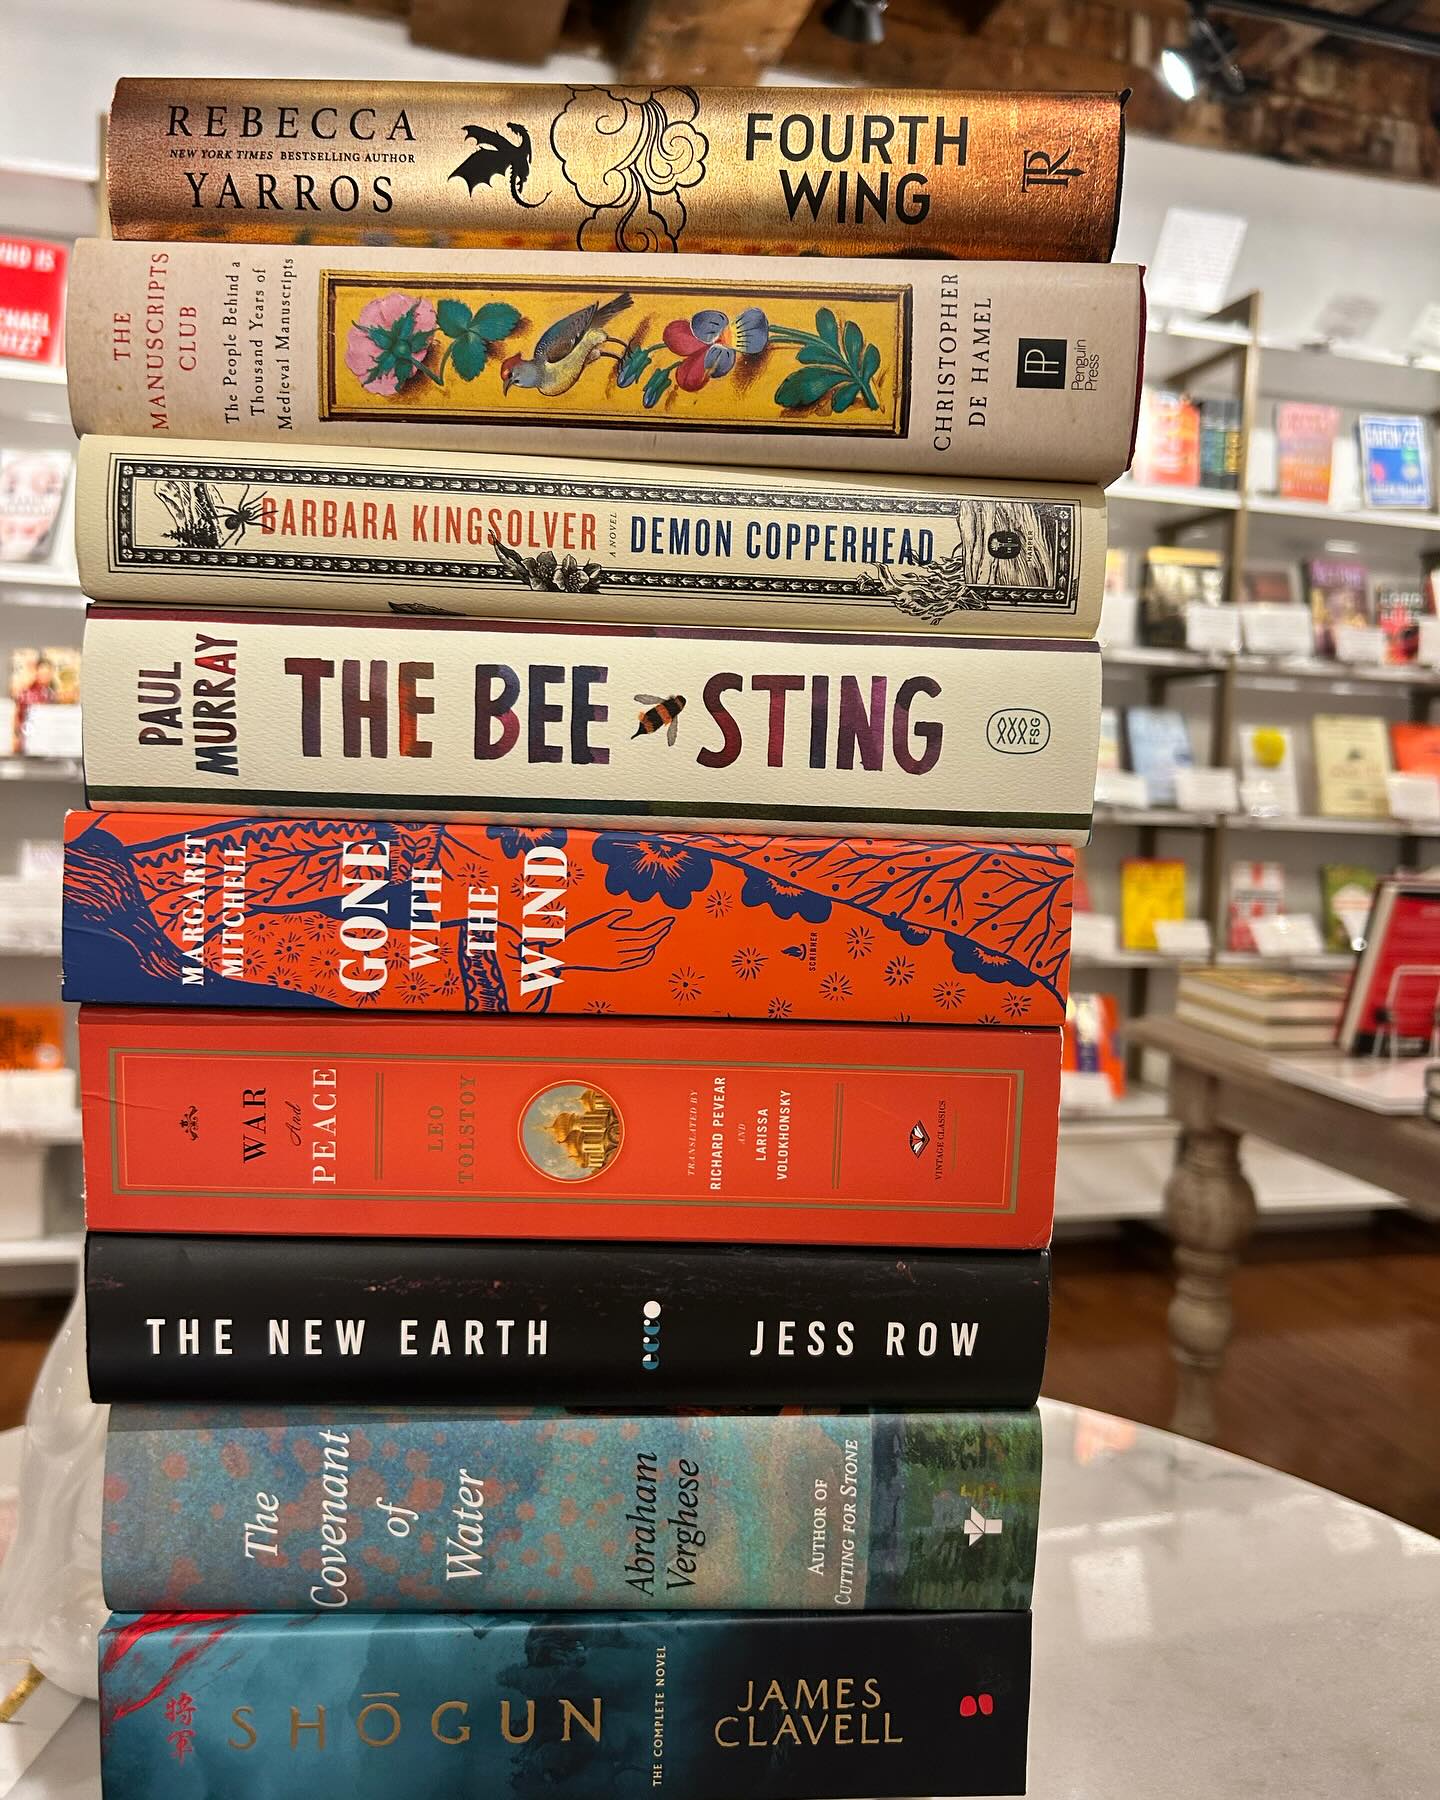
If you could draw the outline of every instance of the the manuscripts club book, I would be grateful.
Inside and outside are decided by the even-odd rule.
[[[1107,261],[1114,245],[1123,153],[1123,95],[793,88],[594,87],[165,77],[118,82],[106,146],[109,204],[116,237],[151,240],[225,237],[236,242],[420,242],[634,253],[761,253]]]
[[[1110,483],[1129,463],[1136,415],[1144,306],[1139,268],[1130,265],[673,256],[655,259],[579,252],[214,243],[86,242],[76,245],[67,310],[70,403],[77,432],[162,438],[557,453],[588,457]]]
[[[86,774],[91,804],[157,810],[480,817],[490,823],[722,827],[1077,842],[1089,829],[1099,710],[1100,655],[1093,641],[798,633],[474,619],[92,607],[86,628]]]

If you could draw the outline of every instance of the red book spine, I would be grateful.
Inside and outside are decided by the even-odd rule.
[[[1027,1248],[1049,1241],[1058,1115],[1058,1031],[671,1021],[646,1027],[618,1020],[371,1016],[363,1024],[323,1015],[104,1008],[81,1010],[81,1054],[88,1223],[92,1229],[252,1234],[513,1237]]]

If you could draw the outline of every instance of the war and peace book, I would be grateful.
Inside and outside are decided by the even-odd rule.
[[[687,624],[1093,636],[1098,622],[1106,531],[1104,498],[1098,489],[786,471],[775,472],[439,451],[86,438],[80,447],[76,521],[81,585],[94,600],[214,604]]]
[[[952,1796],[1024,1793],[1032,1623],[1029,1612],[853,1613],[840,1631],[826,1614],[747,1613],[621,1614],[179,1614],[154,1611],[110,1618],[99,1644],[101,1771],[108,1800],[254,1800],[258,1787],[279,1793],[333,1789],[357,1800],[393,1800],[397,1787],[438,1800],[592,1800],[596,1794],[670,1793],[687,1800],[868,1800],[927,1793],[939,1773]]]
[[[1108,484],[1127,466],[1134,430],[1145,312],[1140,269],[1130,265],[673,256],[640,260],[623,254],[383,247],[88,241],[76,245],[67,303],[69,398],[77,432],[168,439],[471,451],[780,467]]]
[[[315,1612],[746,1610],[1022,1610],[1030,1604],[1040,1497],[1041,1431],[1036,1411],[1012,1412],[605,1412],[533,1410],[125,1406],[113,1410],[106,1447],[101,1572],[106,1603],[116,1610]]]
[[[1058,1097],[1058,1031],[666,1020],[642,1030],[626,1019],[371,1015],[363,1022],[324,1014],[212,1012],[103,1006],[82,1008],[80,1024],[87,1218],[91,1229],[233,1234],[657,1240],[1020,1249],[1048,1244],[1052,1212]]]
[[[786,253],[1106,261],[1115,241],[1124,146],[1123,95],[797,87],[723,88],[236,79],[195,76],[121,79],[113,96],[107,145],[108,200],[117,238],[444,244],[641,253]]]
[[[1065,846],[688,831],[630,832],[592,828],[78,811],[67,814],[62,925],[64,997],[75,1001],[156,1005],[540,1014],[576,1014],[1059,1026],[1068,982],[1073,853]]]
[[[801,632],[245,610],[92,607],[86,628],[86,778],[93,807],[423,818],[475,817],[491,824],[547,828],[573,824],[1075,842],[1089,830],[1098,729],[1100,653],[1092,640]],[[535,901],[534,918],[560,901]]]
[[[1050,1288],[1048,1252],[850,1250],[787,1246],[533,1243],[460,1239],[274,1238],[91,1232],[86,1249],[87,1345],[91,1396],[97,1401],[538,1404],[640,1407],[746,1405],[1018,1407],[1034,1403],[1044,1364]]]

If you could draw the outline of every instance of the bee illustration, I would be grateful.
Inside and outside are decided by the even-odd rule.
[[[652,734],[666,727],[666,742],[672,746],[676,741],[678,730],[678,716],[687,704],[684,695],[673,695],[669,697],[640,693],[632,697],[645,708],[639,715],[637,729],[632,737]]]

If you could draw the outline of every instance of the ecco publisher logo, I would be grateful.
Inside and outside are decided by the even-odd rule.
[[[657,1372],[660,1367],[660,1335],[662,1306],[658,1300],[650,1299],[642,1305],[642,1369],[646,1372]]]
[[[1019,338],[1016,383],[1019,388],[1044,389],[1060,389],[1065,387],[1068,340],[1053,338]]]

